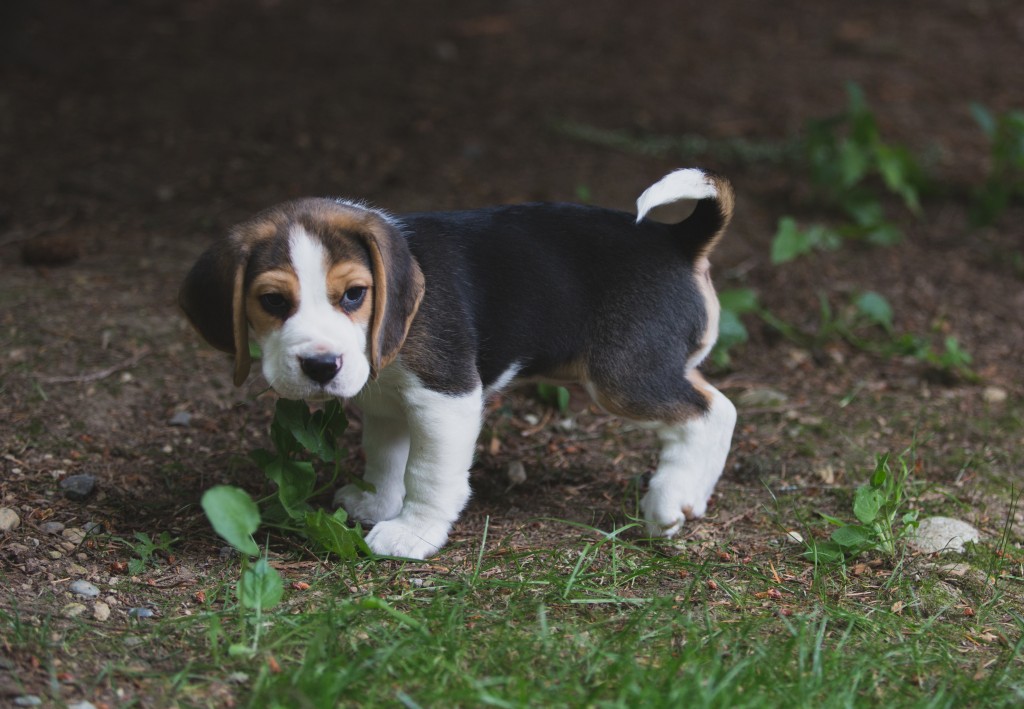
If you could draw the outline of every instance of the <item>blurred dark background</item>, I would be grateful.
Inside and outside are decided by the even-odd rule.
[[[0,11],[0,237],[8,242],[58,226],[83,225],[85,253],[113,235],[121,245],[147,232],[210,237],[227,223],[278,200],[302,194],[335,194],[366,199],[397,211],[533,199],[583,199],[628,209],[640,190],[671,166],[700,163],[731,174],[741,191],[739,222],[754,240],[767,239],[778,209],[794,188],[774,166],[723,160],[719,155],[646,154],[585,141],[565,125],[650,135],[698,135],[713,140],[786,141],[808,121],[843,109],[847,81],[862,85],[886,135],[928,155],[935,170],[968,182],[984,170],[985,146],[967,108],[975,100],[999,111],[1019,103],[1024,79],[1024,20],[1017,3],[994,0],[918,2],[693,2],[676,0],[552,2],[529,0],[414,2],[395,0],[305,2],[282,0],[5,0]]]

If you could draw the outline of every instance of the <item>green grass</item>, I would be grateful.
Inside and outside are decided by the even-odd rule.
[[[106,659],[80,680],[108,687],[137,687],[183,706],[219,706],[227,695],[244,707],[394,706],[714,706],[862,706],[881,701],[888,706],[1015,706],[1024,700],[1024,629],[1021,563],[1006,555],[979,554],[979,563],[998,562],[1000,583],[953,586],[922,559],[870,564],[867,575],[844,574],[836,567],[813,567],[801,559],[797,547],[767,542],[750,556],[726,545],[636,545],[593,529],[560,549],[520,550],[499,542],[455,552],[463,560],[451,568],[438,563],[358,562],[284,570],[289,588],[281,605],[258,614],[238,604],[225,579],[237,574],[237,561],[211,571],[201,605],[151,590],[159,619],[135,622],[125,635],[85,622],[43,617],[27,623],[25,610],[0,612],[0,634],[16,656],[28,653],[43,658],[65,657],[64,670],[84,645]],[[146,583],[127,583],[137,595],[147,593]]]

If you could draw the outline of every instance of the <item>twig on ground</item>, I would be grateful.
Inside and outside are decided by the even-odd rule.
[[[57,383],[82,383],[98,381],[106,378],[120,371],[134,367],[140,360],[149,355],[153,351],[148,347],[144,347],[126,360],[122,362],[94,372],[78,375],[59,376],[49,377],[39,377],[39,381],[50,384]]]

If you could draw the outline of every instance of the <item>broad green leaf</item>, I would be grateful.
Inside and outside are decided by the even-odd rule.
[[[870,484],[872,488],[881,488],[885,483],[887,478],[890,473],[888,462],[889,458],[888,454],[877,456],[876,467],[870,480]]]
[[[995,136],[997,123],[992,113],[985,107],[977,103],[970,104],[970,112],[982,130],[990,139]]]
[[[860,522],[864,524],[869,524],[875,521],[884,501],[884,494],[879,490],[869,486],[862,486],[857,489],[855,494],[853,510],[855,515]]]
[[[759,306],[758,299],[756,292],[751,289],[728,289],[719,292],[718,297],[722,310],[726,310],[736,313],[744,313],[757,310]]]
[[[316,483],[316,474],[310,462],[287,459],[276,457],[264,469],[265,474],[278,485],[278,499],[284,508],[293,519],[298,519],[304,516],[309,507],[307,501],[312,494]]]
[[[745,342],[749,337],[748,331],[734,311],[728,310],[722,310],[720,315],[718,345],[727,348]]]
[[[873,323],[881,326],[887,331],[891,331],[893,326],[893,311],[888,301],[881,295],[872,291],[866,291],[858,296],[854,302],[858,312]]]
[[[558,410],[564,414],[568,412],[570,401],[570,393],[568,388],[559,386],[556,393]]]
[[[240,603],[247,608],[268,609],[279,603],[283,596],[283,582],[277,570],[270,566],[265,558],[260,558],[252,565],[244,569],[237,584],[237,596]]]
[[[884,221],[873,225],[864,231],[864,238],[867,242],[876,246],[892,246],[900,243],[903,239],[903,232],[895,225],[889,222]]]
[[[810,547],[801,555],[813,563],[834,564],[842,562],[844,558],[844,554],[842,548],[833,542],[828,541],[824,542],[812,541]]]
[[[873,536],[871,530],[861,526],[855,525],[846,525],[833,531],[830,538],[836,544],[845,549],[852,549],[861,547],[871,545],[873,541]]]
[[[861,146],[851,141],[845,141],[840,144],[839,157],[839,163],[841,171],[842,187],[848,188],[855,185],[863,179],[869,168],[870,162],[870,156]]]
[[[805,233],[799,229],[795,220],[790,217],[784,217],[779,220],[777,230],[771,246],[771,253],[770,257],[773,264],[777,265],[789,262],[811,250],[811,246]]]
[[[230,486],[217,486],[205,492],[200,502],[215,531],[234,548],[243,553],[256,557],[260,552],[252,537],[260,523],[259,510],[247,493],[239,488]]]
[[[733,347],[747,341],[749,337],[748,331],[738,316],[734,311],[723,308],[720,314],[719,327],[719,335],[712,353],[712,361],[723,367],[728,365],[730,361],[729,350]]]
[[[337,400],[331,400],[325,404],[322,410],[318,413],[322,418],[322,422],[317,424],[325,435],[329,435],[336,439],[342,435],[347,429],[348,421],[344,411],[344,407],[341,401]]]
[[[371,552],[362,537],[360,528],[351,528],[346,524],[347,516],[344,510],[339,508],[333,515],[327,515],[321,508],[313,512],[308,512],[305,516],[305,530],[308,537],[329,552],[334,554],[341,559],[352,559],[357,557],[359,553],[370,556]]]
[[[306,403],[301,401],[279,399],[276,405],[271,434],[280,453],[287,457],[305,450],[326,462],[333,462],[337,457],[336,436],[331,433],[325,433],[326,424],[324,411],[311,413]],[[298,447],[292,445],[289,436],[297,443]],[[332,415],[337,416],[337,409],[332,409]]]
[[[875,157],[878,170],[888,188],[893,192],[901,196],[906,207],[917,215],[920,211],[920,202],[915,184],[917,168],[908,152],[901,148],[881,144],[876,147]]]

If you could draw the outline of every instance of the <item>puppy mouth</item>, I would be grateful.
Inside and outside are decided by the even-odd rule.
[[[334,399],[341,398],[328,392],[322,387],[318,390],[313,390],[308,394],[303,397],[304,401],[316,403],[322,403]]]

